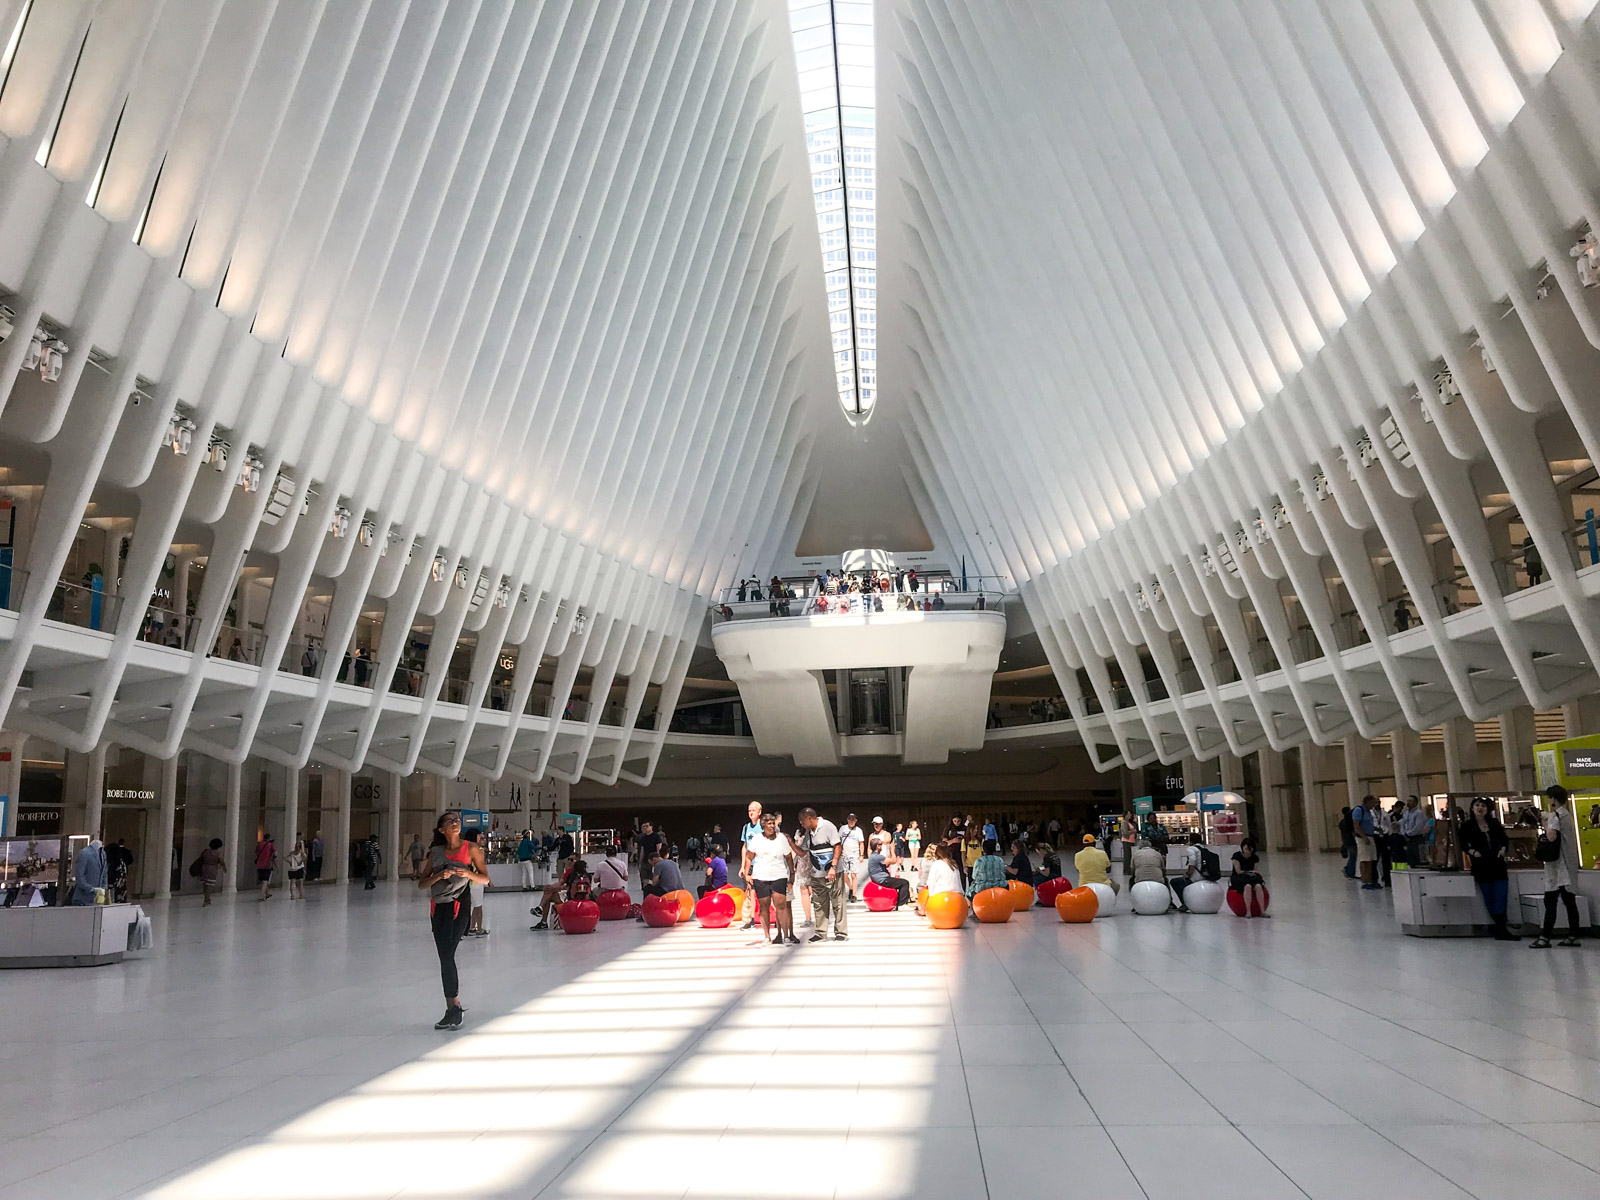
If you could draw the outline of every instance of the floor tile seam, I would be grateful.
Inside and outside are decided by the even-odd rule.
[[[786,948],[736,992],[681,1045],[676,1055],[664,1062],[655,1073],[635,1086],[633,1095],[623,1107],[611,1115],[605,1125],[585,1131],[591,1135],[580,1145],[576,1146],[561,1165],[530,1199],[539,1200],[566,1177],[576,1163],[586,1155],[600,1139],[612,1132],[667,1075],[680,1064],[748,997],[778,972],[791,955]],[[682,1194],[689,1192],[687,1186]]]

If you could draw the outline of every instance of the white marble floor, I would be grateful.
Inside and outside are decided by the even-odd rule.
[[[491,936],[461,947],[468,1029],[452,1036],[430,1029],[442,1006],[423,907],[410,887],[315,892],[313,900],[156,908],[157,948],[135,962],[87,971],[0,972],[5,1102],[0,1111],[0,1197],[361,1200],[390,1196],[474,1198],[857,1197],[1254,1200],[1375,1193],[1404,1200],[1591,1200],[1600,1194],[1600,946],[1540,952],[1490,941],[1419,941],[1398,935],[1384,896],[1350,890],[1333,863],[1283,856],[1271,865],[1275,920],[1120,915],[1073,927],[1038,909],[1002,925],[930,932],[913,916],[853,912],[850,942],[777,950],[738,932],[607,924],[590,937],[529,933],[523,895],[489,897]]]

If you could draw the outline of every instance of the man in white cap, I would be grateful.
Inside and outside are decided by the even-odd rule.
[[[847,819],[847,826],[839,831],[842,846],[841,865],[846,880],[850,903],[857,902],[857,877],[860,865],[864,859],[865,831],[859,826],[857,813],[849,813]]]

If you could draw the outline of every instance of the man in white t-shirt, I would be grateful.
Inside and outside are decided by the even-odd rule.
[[[741,872],[751,884],[762,925],[762,936],[773,944],[799,944],[792,927],[792,907],[789,895],[789,888],[793,878],[795,852],[788,839],[778,828],[776,816],[768,813],[763,819],[760,833],[745,843]],[[775,908],[777,932],[771,930],[771,913]]]
[[[847,940],[846,884],[842,861],[842,844],[839,829],[831,822],[821,819],[813,808],[807,807],[800,811],[800,823],[804,832],[797,852],[810,855],[812,874],[811,886],[815,932],[808,940],[813,943],[825,940],[831,920],[835,941]]]
[[[847,819],[847,827],[838,831],[842,847],[842,865],[848,891],[850,903],[857,902],[857,874],[864,859],[865,831],[859,826],[857,814],[849,813]]]

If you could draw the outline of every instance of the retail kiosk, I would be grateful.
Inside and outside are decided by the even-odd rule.
[[[139,905],[104,903],[67,906],[74,882],[74,863],[78,852],[89,843],[88,835],[0,837],[0,894],[5,908],[0,909],[0,968],[30,968],[104,965],[121,961],[127,953],[145,947],[149,923]],[[104,901],[103,890],[96,897]]]

